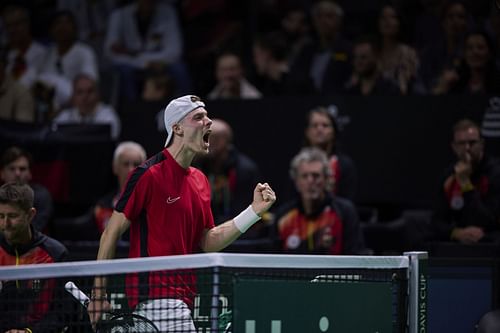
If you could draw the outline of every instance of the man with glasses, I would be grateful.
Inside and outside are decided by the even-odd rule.
[[[437,239],[444,241],[452,240],[464,244],[472,244],[481,241],[498,241],[500,233],[500,161],[486,155],[484,151],[484,142],[480,135],[480,127],[469,119],[462,119],[453,126],[453,139],[451,146],[456,157],[456,161],[449,167],[443,180],[436,208],[434,212],[432,225],[435,230]]]

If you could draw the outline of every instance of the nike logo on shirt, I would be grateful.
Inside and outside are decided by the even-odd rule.
[[[166,201],[167,204],[171,204],[175,202],[180,199],[180,196],[173,198],[172,198],[169,196]]]

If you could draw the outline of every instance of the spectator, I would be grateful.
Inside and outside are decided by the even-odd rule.
[[[315,147],[324,151],[328,155],[331,172],[328,174],[332,177],[330,182],[332,193],[347,199],[354,200],[357,188],[357,173],[355,165],[353,161],[349,156],[338,151],[338,145],[339,127],[333,109],[320,106],[309,111],[306,117],[306,127],[304,133],[304,147]]]
[[[114,152],[112,166],[113,173],[116,177],[118,186],[112,191],[99,199],[93,209],[93,217],[100,235],[104,230],[122,191],[124,190],[124,186],[131,171],[143,163],[146,159],[146,152],[140,144],[130,141],[125,141],[118,144]]]
[[[492,41],[494,46],[494,53],[496,56],[495,62],[498,69],[500,69],[500,9],[497,8],[496,5],[492,3],[489,16],[487,20],[484,25],[484,30],[488,33],[489,37]]]
[[[218,56],[216,67],[216,73],[217,84],[208,95],[208,99],[257,99],[262,97],[262,93],[246,79],[241,59],[237,54],[230,52],[225,52]]]
[[[133,3],[113,10],[110,18],[104,46],[105,52],[111,63],[119,71],[120,79],[120,95],[132,100],[137,99],[142,88],[142,76],[147,69],[168,74],[172,77],[179,94],[190,89],[190,78],[186,67],[181,59],[183,51],[183,43],[181,29],[176,10],[170,3],[152,0],[138,0]]]
[[[310,34],[311,27],[308,18],[306,9],[301,5],[293,3],[289,4],[287,2],[283,13],[280,20],[280,30],[285,36],[286,42],[290,49],[287,60],[289,65],[292,66],[297,56],[306,44],[311,41]]]
[[[121,128],[121,123],[119,118],[115,111],[112,107],[101,102],[96,81],[91,77],[84,74],[80,74],[74,79],[73,86],[72,106],[64,110],[53,119],[53,124],[110,124],[110,134],[112,139],[117,140],[120,134]]]
[[[30,16],[28,10],[20,6],[13,5],[5,8],[3,12],[3,21],[6,29],[7,45],[7,71],[13,79],[17,81],[29,90],[32,87],[42,69],[47,50],[44,46],[34,40],[31,33]]]
[[[35,114],[33,97],[27,89],[19,83],[14,80],[6,71],[6,57],[4,52],[0,49],[0,119],[9,120],[19,122],[35,122]]]
[[[72,95],[72,83],[79,74],[84,74],[94,80],[98,80],[98,67],[95,53],[91,47],[84,43],[77,40],[78,31],[75,19],[72,13],[68,11],[60,11],[55,14],[51,26],[51,36],[54,43],[49,49],[48,54],[43,67],[44,69],[40,76],[40,81],[49,88],[55,90],[54,102],[58,109],[66,106]]]
[[[276,31],[265,34],[254,41],[253,52],[253,57],[258,76],[257,83],[258,88],[263,92],[264,96],[300,95],[313,94],[315,90],[312,80],[307,77],[303,78],[295,76],[295,73],[291,72],[288,59],[290,54],[285,35],[282,32]]]
[[[91,1],[83,0],[57,0],[57,10],[66,10],[72,12],[79,28],[79,39],[89,44],[98,54],[102,54],[102,50],[106,31],[108,18],[118,1],[114,0]],[[103,60],[100,57],[99,62]]]
[[[400,90],[394,81],[384,77],[380,71],[379,64],[380,57],[374,41],[367,38],[365,39],[361,39],[356,42],[353,49],[353,71],[348,81],[346,81],[344,89],[346,94],[366,96],[371,95],[396,95],[400,94]]]
[[[481,125],[481,135],[485,141],[485,151],[490,154],[500,158],[500,96],[494,96],[489,99],[489,104],[483,114]]]
[[[1,158],[0,171],[0,177],[3,182],[18,182],[30,185],[34,192],[34,207],[37,212],[32,221],[32,225],[39,231],[44,231],[48,226],[53,214],[53,203],[52,196],[48,190],[43,186],[41,184],[33,183],[31,170],[33,161],[30,153],[16,146],[12,146],[4,151]]]
[[[314,37],[310,43],[306,44],[298,55],[291,70],[296,75],[298,75],[306,80],[311,79],[317,91],[323,93],[338,93],[342,91],[344,82],[348,79],[350,71],[350,60],[351,46],[349,42],[342,37],[342,22],[344,14],[343,10],[337,3],[327,0],[321,0],[314,3],[311,14],[314,31]]]
[[[415,50],[408,45],[401,42],[402,37],[402,26],[403,22],[399,13],[393,5],[385,5],[379,13],[378,22],[378,31],[380,47],[378,60],[382,76],[396,83],[399,88],[400,94],[405,95],[415,93],[424,93],[423,85],[419,81],[417,77],[417,71],[419,64],[419,60]]]
[[[246,195],[254,186],[259,180],[260,174],[257,164],[246,155],[237,150],[233,143],[233,133],[232,129],[228,123],[221,119],[212,119],[212,123],[211,128],[212,132],[209,138],[209,153],[205,156],[198,158],[195,164],[207,177],[210,183],[211,193],[211,206],[215,224],[217,225],[226,221],[247,206],[248,198]],[[254,230],[249,230],[244,236],[252,234]],[[260,224],[253,227],[260,227]]]
[[[206,95],[216,84],[214,76],[216,60],[218,56],[223,50],[232,49],[246,49],[241,53],[247,55],[249,46],[244,44],[254,32],[251,24],[244,24],[251,21],[255,15],[253,2],[237,2],[230,0],[207,1],[203,0],[178,1],[182,23],[185,46],[184,56],[191,72],[197,76],[193,83],[195,92],[200,90],[200,94]]]
[[[27,184],[15,183],[7,183],[0,187],[0,265],[12,265],[43,264],[63,261],[67,256],[67,250],[61,243],[37,231],[32,225],[32,221],[36,215],[37,211],[34,207],[34,192]],[[64,317],[68,311],[63,302],[64,291],[55,279],[33,280],[2,281],[2,287],[0,291],[0,332],[62,332],[65,325]]]
[[[433,89],[433,93],[437,95],[448,94],[467,94],[471,95],[482,94],[490,95],[500,92],[500,71],[497,69],[494,61],[493,48],[488,36],[483,32],[478,31],[469,33],[465,40],[465,45],[464,58],[460,66],[456,69],[446,69],[440,76],[436,85]]]
[[[415,21],[415,44],[416,48],[419,52],[425,49],[434,47],[438,44],[441,37],[439,33],[440,29],[442,28],[441,23],[443,19],[443,15],[447,10],[448,7],[459,1],[455,0],[451,1],[447,0],[418,0],[418,3],[420,11],[416,16]],[[407,1],[402,1],[399,3],[407,3]]]
[[[331,169],[326,154],[318,148],[305,148],[293,158],[290,167],[290,173],[298,192],[298,198],[280,207],[276,212],[276,233],[275,240],[279,249],[286,253],[315,254],[329,254],[333,255],[348,254],[361,254],[364,249],[364,243],[358,218],[357,213],[352,202],[343,198],[332,196],[329,188],[331,173]]]
[[[439,196],[433,217],[432,223],[436,233],[435,239],[445,241],[454,241],[465,244],[472,244],[481,241],[498,241],[500,227],[498,223],[500,216],[500,161],[484,154],[484,142],[480,135],[480,129],[478,125],[467,119],[457,121],[453,128],[453,140],[451,145],[457,159],[447,170],[439,192]]]
[[[433,41],[420,49],[421,66],[419,67],[420,75],[428,91],[432,91],[442,72],[458,68],[462,60],[464,53],[464,42],[466,34],[470,27],[468,23],[466,6],[461,2],[457,1],[453,1],[444,6],[440,18],[440,25],[432,33],[434,36]]]

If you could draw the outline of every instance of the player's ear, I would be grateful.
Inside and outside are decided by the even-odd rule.
[[[181,124],[176,124],[172,126],[174,133],[174,134],[182,136],[183,134],[183,129]]]

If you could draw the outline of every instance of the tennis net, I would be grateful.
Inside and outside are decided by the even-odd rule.
[[[196,332],[203,333],[226,332],[250,333],[263,332],[279,333],[310,332],[422,332],[426,326],[426,274],[427,252],[410,252],[400,256],[336,256],[239,254],[219,253],[147,258],[127,259],[0,267],[0,331],[17,328],[29,328],[34,332],[91,332],[86,296],[91,294],[95,276],[107,277],[106,298],[113,308],[104,314],[97,327],[99,332]]]

